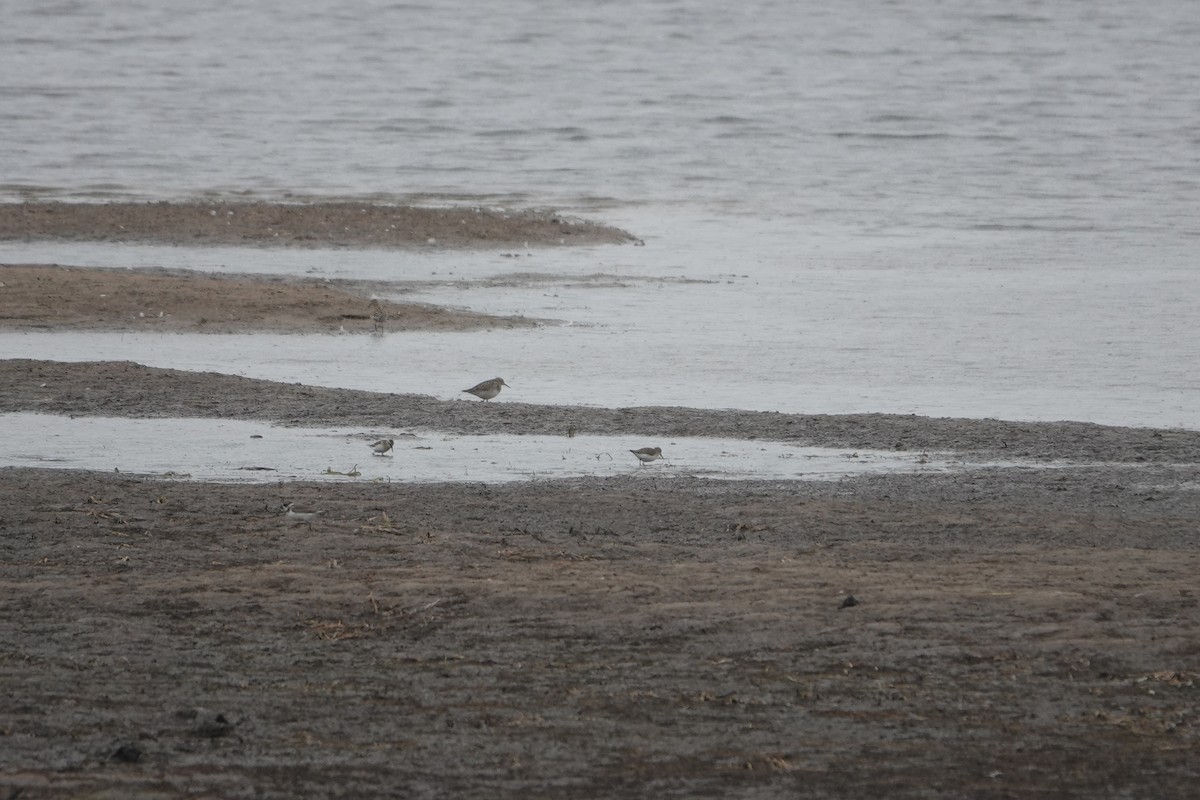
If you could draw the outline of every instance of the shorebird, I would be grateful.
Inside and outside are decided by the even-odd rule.
[[[662,452],[660,447],[647,447],[629,451],[638,459],[642,466],[648,463],[662,458]]]
[[[502,387],[509,387],[502,378],[495,378],[479,383],[478,385],[462,391],[478,397],[483,400],[487,401],[497,396],[500,392]]]
[[[382,456],[388,453],[392,448],[394,443],[394,439],[382,439],[375,442],[370,445],[374,455]]]
[[[294,503],[289,502],[283,506],[287,516],[291,522],[311,524],[312,521],[325,511],[305,512],[298,511],[294,509]]]
[[[387,321],[387,314],[378,298],[372,298],[370,302],[370,316],[374,323],[374,328],[377,332],[381,324]]]

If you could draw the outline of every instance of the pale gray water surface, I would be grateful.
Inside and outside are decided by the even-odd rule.
[[[1197,166],[1195,84],[1200,75],[1200,23],[1187,0],[1053,4],[1030,0],[798,3],[781,0],[563,3],[546,0],[497,0],[484,15],[470,0],[421,3],[369,0],[342,7],[312,0],[66,3],[9,0],[0,37],[5,189],[68,195],[192,196],[199,191],[336,195],[492,195],[567,205],[698,202],[723,212],[785,215],[816,230],[990,230],[1159,231],[1164,239],[1196,231]]]
[[[0,261],[164,265],[230,271],[415,280],[476,279],[523,271],[546,275],[617,274],[630,283],[575,286],[537,280],[486,290],[427,283],[416,299],[564,320],[571,326],[530,331],[355,338],[0,335],[4,354],[51,358],[116,358],[325,384],[450,395],[482,378],[502,374],[527,401],[763,408],[817,412],[874,411],[1200,427],[1197,242],[1200,238],[1200,105],[1200,22],[1185,0],[1052,4],[1030,1],[809,4],[775,0],[557,3],[546,0],[499,0],[480,16],[474,4],[366,2],[342,9],[315,2],[50,4],[6,2],[0,36],[0,198],[357,197],[385,201],[554,205],[628,228],[647,246],[546,250],[510,259],[495,253],[370,253],[4,244]]]
[[[154,366],[226,372],[274,380],[451,398],[480,380],[500,374],[512,386],[501,396],[528,402],[611,406],[672,405],[811,413],[889,412],[927,415],[1045,420],[1070,419],[1128,425],[1200,428],[1200,389],[1194,365],[1200,362],[1200,336],[1190,336],[1200,271],[1160,268],[1153,281],[1115,266],[1036,268],[1026,265],[956,269],[948,265],[907,263],[902,269],[812,262],[801,269],[784,269],[782,252],[751,266],[711,257],[686,263],[646,248],[595,248],[524,252],[517,259],[494,253],[287,252],[71,245],[72,263],[110,264],[130,260],[227,272],[295,273],[318,277],[416,281],[418,290],[388,296],[559,321],[536,329],[328,336],[113,333],[0,333],[0,345],[10,357],[134,361]],[[499,285],[479,286],[488,277]]]
[[[495,483],[519,480],[638,474],[647,478],[689,476],[722,479],[779,479],[830,480],[869,473],[931,471],[966,468],[950,455],[802,447],[777,443],[675,436],[655,443],[663,449],[664,459],[643,467],[629,451],[649,444],[631,437],[462,436],[433,432],[278,427],[263,423],[232,420],[181,418],[137,419],[20,414],[0,414],[0,437],[5,443],[0,466],[32,466],[155,474],[161,477],[226,482],[299,480],[411,482],[464,481]],[[375,456],[368,445],[381,438],[395,439],[391,455]]]

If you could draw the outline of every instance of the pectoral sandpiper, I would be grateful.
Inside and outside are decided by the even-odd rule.
[[[509,387],[502,378],[495,378],[480,383],[475,386],[463,391],[486,401],[496,397],[500,392],[502,387]]]

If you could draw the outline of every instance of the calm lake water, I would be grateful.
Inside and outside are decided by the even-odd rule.
[[[366,2],[336,8],[324,3],[42,2],[5,2],[0,49],[0,199],[365,198],[379,201],[557,207],[628,228],[647,246],[540,251],[513,260],[494,253],[320,253],[4,244],[0,261],[183,266],[230,271],[431,280],[420,299],[566,321],[537,331],[378,337],[207,337],[0,335],[0,349],[11,357],[126,358],[139,362],[452,397],[481,378],[503,375],[522,401],[610,404],[672,404],[817,412],[884,411],[1200,428],[1200,268],[1200,101],[1200,24],[1190,3],[903,2],[827,4],[757,1],[567,3],[507,0],[491,4]],[[501,291],[435,282],[532,272]],[[568,280],[597,273],[620,276],[621,282]]]

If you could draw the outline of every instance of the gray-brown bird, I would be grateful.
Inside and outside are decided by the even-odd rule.
[[[662,452],[660,447],[647,447],[629,451],[640,461],[642,466],[653,461],[662,458]]]
[[[475,386],[463,391],[486,401],[496,397],[500,392],[502,387],[509,387],[502,378],[495,378],[480,383]]]

